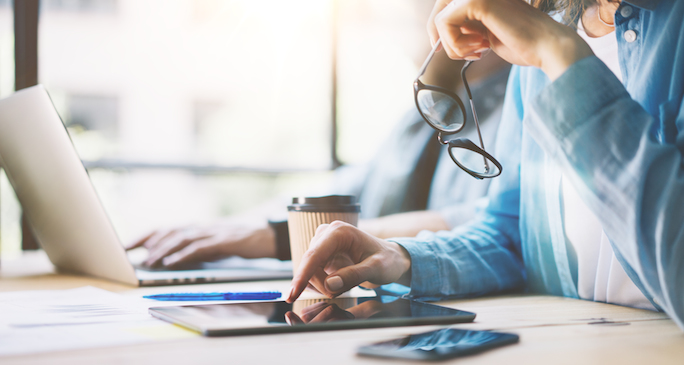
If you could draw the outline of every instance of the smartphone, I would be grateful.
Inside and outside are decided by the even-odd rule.
[[[412,335],[394,340],[372,344],[361,347],[356,351],[359,355],[388,358],[418,360],[435,361],[476,354],[494,348],[519,342],[519,335],[508,333],[468,330],[448,328],[445,329]]]

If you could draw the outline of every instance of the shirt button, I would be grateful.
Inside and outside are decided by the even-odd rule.
[[[631,16],[633,12],[633,8],[629,6],[626,5],[621,8],[620,13],[623,18],[627,18]]]
[[[623,37],[626,42],[631,43],[637,40],[637,33],[633,30],[628,30],[624,32]]]

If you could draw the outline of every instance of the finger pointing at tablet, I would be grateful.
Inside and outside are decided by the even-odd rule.
[[[370,235],[349,224],[340,221],[336,221],[328,225],[322,225],[317,231],[311,242],[309,250],[303,256],[299,268],[292,281],[292,288],[287,301],[292,302],[298,298],[306,287],[310,283],[322,293],[330,297],[334,297],[366,281],[380,285],[395,282],[409,283],[409,279],[411,262],[409,254],[398,244],[380,239]],[[345,260],[339,260],[339,256],[344,256]]]

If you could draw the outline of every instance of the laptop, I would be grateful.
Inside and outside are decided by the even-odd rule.
[[[57,270],[102,278],[135,286],[277,279],[287,279],[292,277],[291,266],[273,259],[250,260],[234,258],[186,270],[145,270],[132,265],[112,225],[47,91],[41,84],[17,92],[0,101],[0,165],[4,168],[39,243]]]

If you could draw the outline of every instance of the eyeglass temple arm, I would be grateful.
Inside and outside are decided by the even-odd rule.
[[[465,75],[467,68],[475,61],[466,61],[466,62],[461,71],[461,77],[463,81],[465,88],[467,92],[473,116],[476,127],[481,148],[485,151],[485,148],[482,137],[476,110],[473,100],[471,92]],[[485,169],[488,171],[490,167],[488,162],[486,158],[484,158]]]
[[[428,66],[436,52],[438,48],[441,44],[441,39],[438,39],[421,67],[421,68],[417,77],[416,76],[416,80],[420,78],[425,72]]]

